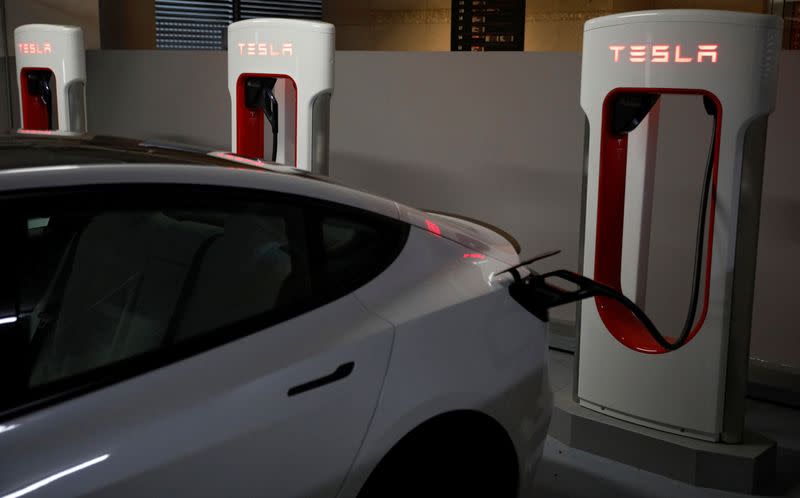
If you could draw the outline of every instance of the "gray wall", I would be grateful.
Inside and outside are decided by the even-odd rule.
[[[800,51],[782,53],[777,108],[770,118],[767,142],[760,229],[751,349],[754,356],[787,367],[800,368],[800,332],[794,312],[799,300],[797,291],[800,280],[800,188]]]
[[[490,222],[514,234],[523,247],[523,256],[560,248],[564,252],[540,265],[542,269],[560,267],[577,269],[578,251],[577,228],[580,221],[580,194],[583,151],[584,116],[579,106],[580,55],[571,53],[470,53],[338,52],[332,116],[332,175],[345,181],[418,207],[456,212]],[[556,318],[571,319],[574,306],[555,311]]]
[[[571,53],[430,53],[337,51],[331,142],[332,176],[362,188],[419,207],[456,212],[486,220],[510,231],[521,241],[524,256],[554,248],[564,250],[540,268],[564,267],[577,270],[584,118],[579,105],[580,55]],[[229,148],[229,106],[225,83],[225,52],[91,51],[87,52],[89,125],[91,132],[196,143]],[[800,229],[792,216],[800,210],[797,125],[800,114],[800,52],[785,52],[782,57],[778,108],[770,119],[760,242],[752,350],[753,355],[789,369],[800,369],[800,337],[791,312],[796,297],[790,293],[800,274],[795,257],[800,254]],[[693,211],[658,211],[654,215],[670,227],[695,223]],[[688,247],[694,232],[687,229],[679,244],[663,234],[654,238],[654,253],[669,254],[672,243]],[[681,105],[662,113],[663,129],[685,131]],[[673,269],[668,264],[653,266],[654,280],[664,283],[660,294],[669,296]],[[665,179],[675,195],[698,195],[696,186]],[[680,147],[665,147],[659,151],[659,163],[673,161]],[[557,312],[554,317],[572,321],[575,308],[568,307]],[[702,132],[692,147],[702,168]],[[663,308],[651,301],[647,310],[663,315]],[[703,122],[693,120],[687,127],[703,132]],[[676,142],[675,137],[666,136],[663,143]]]
[[[226,72],[227,54],[221,51],[185,51],[179,52],[152,50],[104,50],[100,51],[87,51],[87,118],[89,130],[94,133],[142,138],[154,138],[198,144],[228,149],[230,140],[230,110],[227,92]]]

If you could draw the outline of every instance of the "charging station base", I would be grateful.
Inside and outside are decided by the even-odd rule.
[[[711,443],[667,433],[612,418],[580,406],[572,398],[571,388],[554,391],[554,405],[549,432],[551,436],[568,446],[673,479],[697,486],[741,493],[755,494],[765,492],[774,481],[777,451],[775,442],[756,433],[746,432],[742,444]]]

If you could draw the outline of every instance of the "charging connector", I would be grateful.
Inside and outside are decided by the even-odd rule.
[[[51,86],[51,82],[52,72],[48,70],[35,70],[27,72],[26,77],[27,91],[30,96],[34,97],[38,97],[45,106],[47,111],[48,129],[54,129],[53,116],[53,94]]]
[[[272,77],[250,77],[245,83],[245,107],[252,109],[258,109],[262,111],[270,124],[272,132],[272,146],[271,161],[276,161],[277,156],[278,134],[278,123],[279,109],[278,102],[274,94],[274,89],[277,79]]]

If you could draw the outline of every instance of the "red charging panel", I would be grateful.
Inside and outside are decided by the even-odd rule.
[[[701,313],[689,335],[689,341],[697,334],[707,316],[716,201],[716,192],[722,117],[722,106],[717,97],[708,91],[686,89],[618,88],[608,94],[603,104],[598,194],[597,223],[595,254],[595,280],[621,291],[621,268],[627,149],[627,135],[613,136],[608,125],[614,97],[622,93],[682,94],[709,96],[715,104],[717,109],[716,130],[713,157],[713,167],[706,241],[706,254],[703,299]],[[595,302],[602,321],[611,334],[625,346],[642,353],[657,354],[669,352],[654,340],[641,322],[619,302],[605,297],[596,297]]]
[[[270,77],[278,79],[288,79],[293,85],[295,96],[295,143],[293,164],[297,165],[297,86],[294,80],[288,75],[252,73],[242,73],[237,80],[236,89],[236,125],[237,129],[236,150],[237,155],[245,157],[263,159],[265,147],[264,140],[264,115],[262,111],[247,108],[245,104],[245,82],[248,77]]]
[[[40,97],[30,95],[28,91],[27,78],[28,73],[34,71],[49,71],[52,75],[52,71],[46,68],[23,68],[20,72],[20,79],[19,86],[22,98],[22,128],[32,130],[50,130],[50,122],[47,107]],[[53,106],[53,112],[55,112],[55,106]]]

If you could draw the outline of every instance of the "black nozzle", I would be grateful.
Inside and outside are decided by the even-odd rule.
[[[246,80],[245,85],[245,104],[247,108],[257,109],[261,108],[263,104],[263,100],[262,98],[264,91],[272,91],[276,82],[276,78],[262,77],[251,77]]]
[[[52,101],[52,93],[50,85],[51,72],[47,70],[36,70],[30,71],[26,74],[28,95],[40,97],[44,103],[49,105]]]
[[[660,95],[645,93],[638,93],[634,94],[623,94],[616,96],[612,104],[611,129],[612,133],[616,135],[621,135],[626,134],[634,130],[644,119],[658,100]]]

